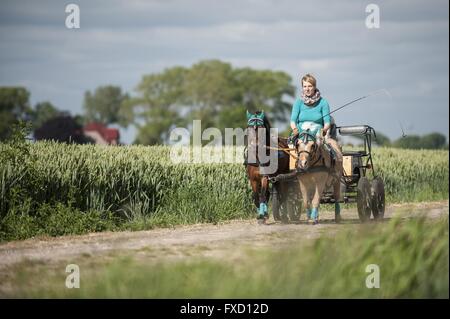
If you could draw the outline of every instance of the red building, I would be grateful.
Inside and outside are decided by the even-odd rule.
[[[100,123],[94,123],[96,122],[87,124],[83,127],[83,131],[84,135],[89,137],[93,139],[96,144],[109,145],[115,145],[119,144],[120,135],[118,129],[113,128],[109,128]]]

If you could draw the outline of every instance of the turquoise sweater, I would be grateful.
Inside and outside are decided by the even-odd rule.
[[[318,134],[321,128],[323,128],[325,124],[330,123],[330,111],[328,103],[324,98],[320,98],[318,102],[312,106],[308,106],[304,104],[302,100],[298,98],[294,103],[291,115],[291,122],[295,123],[300,133],[308,129],[314,135]]]

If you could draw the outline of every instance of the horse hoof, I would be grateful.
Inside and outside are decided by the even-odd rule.
[[[335,221],[336,223],[340,223],[342,220],[341,216],[339,215],[335,217]]]
[[[267,222],[267,218],[262,218],[264,219],[258,219],[258,224],[261,225],[265,225]]]
[[[266,222],[268,218],[268,216],[266,215],[259,215],[257,218],[258,225],[259,224],[266,224]]]

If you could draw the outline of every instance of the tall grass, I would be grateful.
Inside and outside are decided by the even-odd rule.
[[[393,220],[387,225],[364,225],[357,230],[339,232],[333,239],[328,236],[319,238],[310,245],[299,243],[287,248],[275,247],[254,248],[245,252],[238,262],[227,259],[226,253],[218,260],[201,257],[178,262],[168,261],[150,262],[144,259],[123,258],[104,265],[79,265],[82,270],[80,289],[65,289],[63,284],[65,275],[63,266],[58,272],[32,267],[23,267],[11,284],[15,288],[14,297],[139,298],[449,298],[449,244],[448,217],[439,220],[429,221],[424,218],[406,221]],[[367,277],[374,274],[367,271],[367,266],[375,264],[379,267],[379,288],[367,288],[366,283]],[[39,271],[38,277],[34,271]]]
[[[109,227],[141,229],[159,225],[205,222],[215,222],[227,219],[252,217],[255,211],[251,197],[251,191],[244,167],[241,163],[180,163],[176,164],[171,161],[169,146],[129,146],[115,147],[91,145],[70,145],[47,142],[26,145],[24,151],[6,157],[8,145],[0,144],[0,239],[18,239],[33,236],[40,233],[32,230],[15,233],[13,229],[23,222],[34,223],[43,204],[59,213],[61,226],[66,225],[64,216],[71,213],[60,204],[70,207],[77,212],[91,214],[97,221]],[[380,148],[373,150],[375,164],[378,174],[385,178],[387,201],[434,200],[448,198],[448,151],[411,151]],[[243,154],[243,148],[224,147],[222,151],[224,155],[236,151],[239,156]],[[67,233],[67,229],[62,229],[51,234]]]
[[[375,173],[383,178],[385,184],[387,195],[387,200],[393,202],[404,202],[417,201],[438,200],[448,198],[449,188],[448,189],[449,171],[449,154],[448,150],[417,150],[386,148],[374,148],[372,152],[375,169]]]

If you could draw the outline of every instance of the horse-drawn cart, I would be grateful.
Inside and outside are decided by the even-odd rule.
[[[363,137],[364,143],[364,149],[355,151],[343,151],[343,172],[341,180],[341,194],[340,198],[334,198],[332,189],[327,189],[323,194],[320,201],[322,203],[347,203],[356,202],[359,218],[363,222],[367,222],[372,214],[374,219],[381,219],[384,217],[385,205],[385,193],[383,179],[375,174],[371,151],[372,136],[377,137],[374,129],[367,125],[361,125],[359,126],[347,126],[335,127],[335,135],[338,131],[340,136],[358,136]],[[301,209],[301,197],[297,177],[304,173],[308,173],[308,170],[304,171],[298,169],[293,156],[291,158],[292,163],[290,172],[286,174],[279,174],[270,178],[271,186],[272,212],[275,220],[286,220],[288,216],[291,221],[299,220]],[[288,187],[289,193],[285,196],[281,196],[278,191],[281,187],[276,187],[278,183],[288,183]],[[369,170],[372,180],[369,179]],[[280,198],[285,198],[284,202]]]

